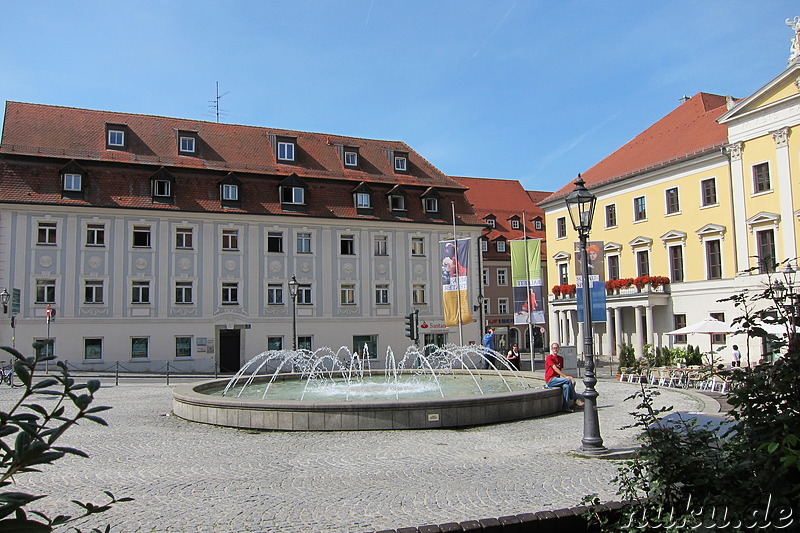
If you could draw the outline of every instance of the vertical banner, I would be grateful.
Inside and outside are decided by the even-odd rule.
[[[444,322],[447,327],[474,322],[470,314],[470,309],[468,299],[468,281],[469,239],[459,239],[455,241],[440,241],[441,270],[444,310]]]
[[[511,254],[511,273],[514,309],[514,324],[538,324],[545,323],[542,288],[541,253],[541,240],[537,239],[527,239],[509,241]]]
[[[589,241],[587,245],[587,254],[589,271],[590,295],[592,322],[606,322],[606,299],[604,257],[604,241]],[[577,287],[576,293],[578,321],[583,322],[582,256],[579,242],[574,243]]]

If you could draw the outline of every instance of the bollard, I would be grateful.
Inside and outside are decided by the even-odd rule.
[[[166,378],[167,382],[166,382],[169,387],[170,383],[170,363],[171,362],[167,361],[166,370]]]
[[[115,385],[118,386],[119,382],[119,366],[120,364],[118,360],[116,363],[115,381]]]

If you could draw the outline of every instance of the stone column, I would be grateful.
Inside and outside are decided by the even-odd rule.
[[[785,127],[779,130],[771,132],[776,145],[777,175],[777,188],[781,219],[780,232],[781,230],[782,251],[777,251],[778,259],[796,256],[795,247],[796,237],[795,220],[792,189],[792,181],[788,140],[789,128]]]
[[[746,183],[742,157],[743,145],[742,141],[731,144],[726,148],[730,159],[730,166],[732,190],[733,236],[733,242],[736,249],[736,257],[735,271],[738,273],[749,268],[749,243],[746,220]],[[718,201],[722,200],[718,196]]]
[[[655,346],[654,339],[653,316],[653,309],[651,305],[647,305],[645,308],[645,314],[646,336],[646,343]]]
[[[643,306],[636,306],[635,309],[636,340],[636,347],[637,357],[643,356],[644,352],[644,333],[643,328],[644,326],[643,321],[644,319]]]

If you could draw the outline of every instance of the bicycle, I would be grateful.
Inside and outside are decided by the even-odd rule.
[[[9,361],[8,364],[4,364],[0,369],[0,379],[2,383],[6,384],[11,387],[15,387],[14,378],[14,373],[13,362]]]

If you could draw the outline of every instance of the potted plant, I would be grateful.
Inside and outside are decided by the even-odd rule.
[[[644,286],[650,282],[650,276],[646,275],[641,275],[643,276],[639,276],[633,280],[633,284],[636,286],[637,290],[641,292]]]
[[[653,289],[656,289],[661,286],[666,285],[670,283],[670,278],[663,276],[652,276],[648,279],[650,284]]]
[[[570,297],[575,295],[576,291],[576,285],[572,284],[565,284],[560,286],[560,290],[562,295],[566,297]]]
[[[559,285],[554,285],[551,290],[552,294],[557,298],[560,297],[561,293],[561,286]]]

